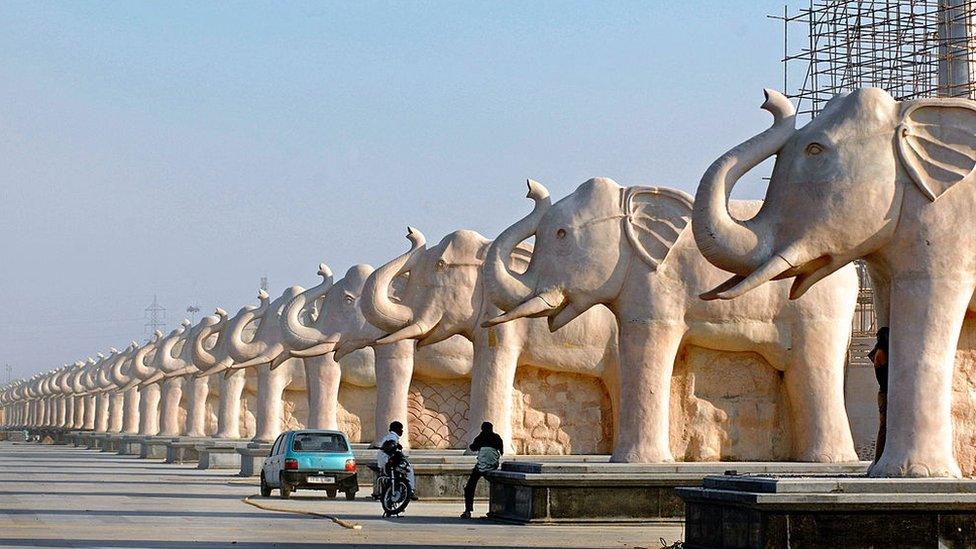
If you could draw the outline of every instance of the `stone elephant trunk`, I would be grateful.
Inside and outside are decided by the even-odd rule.
[[[393,280],[399,275],[408,271],[413,267],[425,248],[426,240],[423,234],[418,230],[409,226],[407,237],[411,242],[411,247],[407,252],[390,262],[375,270],[366,281],[362,292],[363,300],[362,312],[369,323],[389,333],[400,329],[412,322],[413,318],[413,313],[409,307],[393,301],[390,297]]]
[[[729,211],[729,199],[734,186],[741,176],[779,151],[795,132],[795,110],[789,100],[780,93],[766,89],[766,102],[761,106],[775,117],[771,127],[730,150],[712,164],[702,178],[695,197],[692,228],[696,243],[703,256],[712,264],[735,275],[720,286],[701,295],[705,299],[729,299],[740,295],[778,276],[799,263],[793,250],[774,250],[769,230],[764,230],[762,212],[752,219],[743,221],[733,218]]]
[[[539,223],[552,204],[548,190],[537,182],[527,179],[528,191],[527,197],[535,201],[534,207],[530,214],[518,222],[504,230],[493,242],[487,251],[484,273],[484,282],[488,299],[508,312],[528,299],[535,289],[535,282],[531,272],[518,273],[511,268],[510,258],[520,243],[534,235]]]

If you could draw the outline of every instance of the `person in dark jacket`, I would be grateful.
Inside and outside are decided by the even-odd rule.
[[[503,454],[503,441],[498,434],[493,432],[493,425],[489,422],[484,422],[481,427],[481,431],[469,447],[472,451],[478,451],[476,465],[472,470],[464,490],[465,502],[465,510],[459,517],[464,518],[470,518],[473,510],[473,501],[478,481],[488,472],[498,468],[501,455]]]
[[[886,440],[886,422],[888,366],[889,327],[881,327],[877,333],[877,343],[868,356],[874,364],[876,378],[879,384],[878,402],[879,412],[879,428],[876,441],[875,456],[875,463],[879,460],[883,452]]]

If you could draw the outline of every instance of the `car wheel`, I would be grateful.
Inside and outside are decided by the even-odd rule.
[[[262,497],[270,497],[272,489],[267,483],[263,471],[260,476],[260,492]]]
[[[293,489],[291,485],[286,482],[283,477],[280,480],[280,497],[283,499],[288,499],[291,495]]]
[[[331,499],[336,498],[337,494],[337,490],[335,489],[328,489],[330,490],[326,490],[326,493],[327,497]]]
[[[354,500],[356,495],[356,491],[355,490],[345,491],[345,496],[347,500]]]

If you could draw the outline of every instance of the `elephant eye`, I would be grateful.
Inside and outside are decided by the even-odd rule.
[[[556,238],[561,239],[565,238],[565,237],[567,233],[565,229],[561,228],[556,231]]]
[[[446,262],[442,259],[440,261],[439,259],[436,265],[436,266],[438,269],[442,269],[446,266]]]
[[[813,142],[807,145],[804,152],[808,155],[813,156],[821,154],[824,150],[824,148],[821,144]]]
[[[345,302],[350,304],[354,302],[355,300],[355,298],[354,297],[350,295],[346,295],[345,298]]]

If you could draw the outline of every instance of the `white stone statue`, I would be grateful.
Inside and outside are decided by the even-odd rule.
[[[859,257],[866,261],[874,281],[879,325],[890,327],[887,439],[882,457],[869,469],[872,477],[959,477],[961,472],[953,454],[951,385],[955,354],[964,315],[976,309],[976,175],[976,102],[965,99],[921,99],[899,102],[881,89],[867,88],[834,97],[808,125],[796,130],[794,106],[781,94],[768,90],[764,108],[774,116],[773,126],[728,152],[710,166],[698,188],[694,213],[695,239],[706,259],[734,276],[703,296],[708,299],[734,300],[773,279],[793,279],[792,298],[800,297],[831,274]],[[736,216],[727,209],[729,193],[740,176],[774,154],[776,161],[763,206],[754,216]]]
[[[390,422],[399,421],[406,427],[400,444],[410,448],[410,433],[412,428],[408,410],[408,391],[414,375],[443,379],[465,379],[470,377],[471,345],[459,337],[417,350],[413,342],[369,346],[386,333],[367,322],[363,313],[361,296],[365,282],[374,269],[370,265],[360,264],[352,266],[341,279],[333,283],[330,272],[323,283],[299,295],[288,304],[282,316],[284,332],[292,339],[293,355],[326,359],[329,363],[341,365],[342,379],[361,387],[376,386],[376,408],[374,416],[374,444],[387,434]],[[331,385],[328,390],[337,397],[339,386]],[[329,272],[323,263],[319,273]],[[303,317],[310,320],[306,323],[302,322]]]
[[[720,351],[754,351],[783,373],[794,426],[796,460],[838,462],[857,460],[844,406],[843,391],[844,364],[858,288],[854,267],[844,268],[803,300],[789,301],[787,283],[776,283],[748,298],[731,302],[705,302],[697,295],[723,278],[723,272],[709,264],[698,251],[689,224],[692,213],[692,199],[681,191],[651,187],[622,187],[607,178],[589,179],[568,196],[551,205],[547,189],[531,180],[529,194],[536,206],[528,216],[503,232],[488,253],[490,298],[507,313],[487,323],[494,326],[529,316],[548,316],[549,328],[557,331],[597,304],[609,307],[620,325],[620,428],[613,461],[672,462],[669,440],[669,402],[672,371],[679,349],[689,344]],[[535,249],[526,272],[520,274],[506,266],[516,243],[535,235]],[[758,204],[733,202],[732,208],[740,213],[757,210]]]
[[[517,366],[530,365],[555,371],[576,373],[602,378],[613,402],[614,415],[618,414],[617,339],[614,318],[605,308],[595,309],[582,316],[573,327],[551,334],[544,320],[528,319],[499,328],[483,328],[480,323],[495,316],[499,310],[486,299],[484,284],[484,262],[490,241],[473,231],[463,230],[449,234],[436,245],[428,249],[423,235],[415,229],[409,229],[410,250],[371,274],[364,287],[363,311],[370,322],[392,332],[375,343],[383,345],[414,338],[420,346],[438,343],[458,334],[473,343],[473,359],[468,433],[479,433],[481,422],[491,421],[507,448],[512,448],[513,392]],[[390,299],[392,281],[405,273],[410,273],[400,303]],[[530,251],[523,248],[513,262],[524,268]]]

